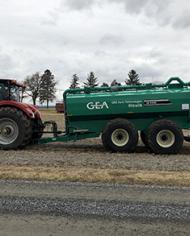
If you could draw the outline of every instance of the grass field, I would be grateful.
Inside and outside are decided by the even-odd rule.
[[[117,169],[113,170],[109,169],[82,168],[72,168],[50,167],[32,167],[24,166],[20,167],[16,166],[0,166],[0,179],[16,179],[33,180],[37,180],[44,181],[42,180],[55,181],[60,181],[83,182],[99,182],[110,183],[141,184],[146,185],[150,184],[152,185],[183,186],[190,186],[190,172],[184,171],[161,171],[129,170]]]

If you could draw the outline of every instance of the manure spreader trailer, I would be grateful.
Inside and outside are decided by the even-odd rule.
[[[133,152],[138,144],[139,136],[146,147],[156,154],[174,154],[179,153],[182,148],[184,139],[190,142],[190,137],[184,137],[182,130],[188,130],[190,127],[190,83],[185,83],[179,78],[170,78],[165,84],[144,84],[132,86],[98,87],[93,88],[71,89],[65,91],[63,96],[65,113],[65,131],[58,131],[57,124],[53,121],[42,122],[40,112],[34,106],[22,103],[19,99],[19,91],[24,87],[15,81],[9,80],[0,80],[0,149],[14,149],[21,148],[32,143],[65,142],[97,137],[101,136],[102,142],[105,148],[113,152]],[[53,131],[47,132],[45,128],[47,125],[51,125]],[[52,137],[41,137],[45,133],[53,133]]]

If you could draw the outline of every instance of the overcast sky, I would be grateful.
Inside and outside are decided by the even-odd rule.
[[[141,80],[145,82],[160,81],[164,81],[171,76],[179,76],[190,82],[190,0],[0,0],[0,77],[16,78],[22,80],[28,75],[32,74],[38,71],[41,72],[48,68],[55,74],[56,78],[59,82],[59,87],[64,89],[69,86],[72,74],[77,73],[83,82],[88,72],[93,71],[97,74],[100,82],[109,82],[116,78],[119,82],[124,81],[130,69],[134,69],[139,73]]]

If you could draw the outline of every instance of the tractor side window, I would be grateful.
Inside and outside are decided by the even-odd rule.
[[[9,98],[9,90],[7,86],[6,86],[2,83],[0,83],[0,100],[8,100]]]

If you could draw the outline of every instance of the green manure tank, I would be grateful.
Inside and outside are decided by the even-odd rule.
[[[171,78],[164,84],[145,84],[133,86],[126,86],[95,88],[73,89],[65,91],[64,95],[65,109],[66,135],[71,135],[75,134],[76,139],[81,139],[82,135],[88,137],[96,137],[101,136],[104,147],[109,150],[116,152],[133,152],[137,145],[140,136],[142,141],[149,149],[155,153],[164,154],[178,153],[182,149],[184,137],[181,129],[189,129],[190,125],[190,83],[184,83],[180,78]]]

